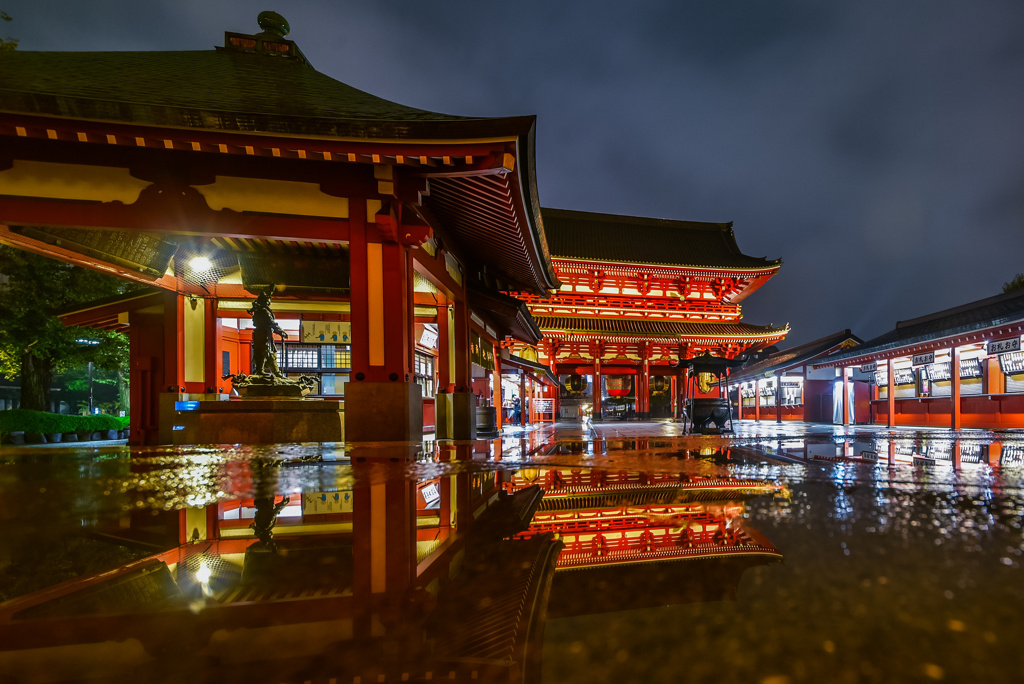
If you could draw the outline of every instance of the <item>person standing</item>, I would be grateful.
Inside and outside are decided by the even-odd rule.
[[[512,403],[513,409],[513,416],[512,423],[515,425],[521,425],[521,414],[522,406],[520,398],[521,397],[515,396]]]

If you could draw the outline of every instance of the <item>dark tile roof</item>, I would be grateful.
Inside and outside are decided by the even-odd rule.
[[[188,128],[343,136],[405,138],[460,128],[470,132],[484,132],[514,119],[488,119],[452,116],[404,106],[375,96],[328,77],[298,59],[226,50],[202,51],[102,52],[0,52],[0,111]]]
[[[758,326],[745,323],[704,323],[639,319],[585,318],[563,317],[545,317],[539,316],[535,319],[541,331],[562,331],[571,333],[638,336],[651,337],[717,337],[762,338],[775,337],[787,332],[789,328],[776,328],[772,326]]]
[[[893,330],[866,342],[862,346],[827,359],[830,361],[914,345],[932,340],[981,330],[1019,321],[1024,321],[1024,290],[1018,290],[977,301],[917,318],[898,322]]]
[[[733,380],[740,380],[773,373],[778,370],[782,370],[801,365],[826,353],[830,349],[842,343],[846,340],[852,340],[859,345],[863,341],[847,329],[816,340],[785,350],[781,351],[766,358],[737,370],[733,375]]]
[[[633,263],[739,269],[761,269],[778,267],[782,261],[748,256],[740,252],[736,242],[731,223],[708,223],[647,218],[542,208],[541,213],[552,257],[562,257]]]

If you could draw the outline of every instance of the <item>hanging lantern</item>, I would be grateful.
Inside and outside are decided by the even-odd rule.
[[[586,377],[578,374],[573,374],[568,377],[565,383],[565,386],[572,395],[579,395],[584,392],[588,385]]]
[[[652,376],[650,386],[652,394],[664,394],[670,389],[670,379],[664,376]]]
[[[698,373],[697,380],[698,388],[701,393],[706,394],[711,393],[712,385],[717,379],[713,373]]]
[[[608,395],[612,397],[626,397],[632,389],[632,376],[608,376],[605,380],[605,385]]]

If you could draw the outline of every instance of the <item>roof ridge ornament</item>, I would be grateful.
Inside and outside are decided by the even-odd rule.
[[[280,38],[287,36],[290,31],[290,26],[286,19],[278,13],[271,11],[263,11],[258,14],[257,20],[258,24],[265,34],[271,34]]]
[[[263,54],[270,56],[290,58],[298,61],[303,64],[309,63],[305,56],[294,41],[288,40],[284,37],[290,32],[290,26],[287,20],[280,14],[272,11],[264,11],[259,13],[257,20],[262,32],[254,35],[229,32],[225,32],[225,42],[224,47],[217,50]]]

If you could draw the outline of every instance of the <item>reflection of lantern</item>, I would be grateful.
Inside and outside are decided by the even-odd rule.
[[[608,376],[605,381],[606,389],[609,396],[614,397],[623,397],[628,395],[632,388],[632,377],[628,376]]]
[[[699,373],[697,377],[697,382],[699,391],[704,394],[710,393],[712,384],[716,379],[713,373],[704,373]]]
[[[566,387],[571,394],[578,395],[583,393],[587,386],[587,378],[578,374],[573,374],[568,377],[565,383]]]
[[[650,386],[653,394],[664,394],[669,390],[670,384],[670,380],[664,376],[652,376]]]

